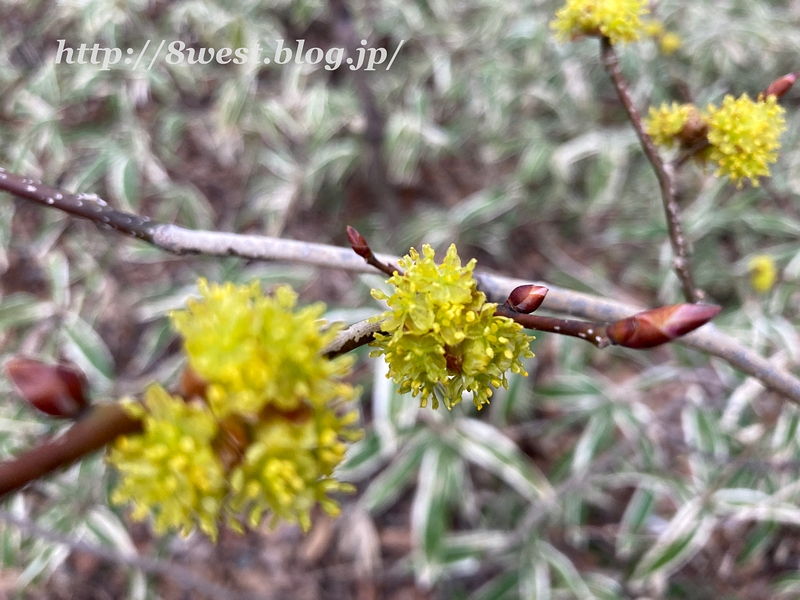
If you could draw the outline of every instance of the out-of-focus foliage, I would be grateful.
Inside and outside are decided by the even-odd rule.
[[[298,235],[342,242],[346,215],[379,247],[384,238],[395,252],[426,242],[441,250],[456,241],[464,258],[517,275],[653,305],[680,300],[656,183],[599,62],[597,39],[558,43],[549,25],[561,3],[520,0],[350,2],[356,32],[390,51],[406,40],[391,70],[362,73],[386,119],[384,155],[403,219],[389,221],[378,199],[365,191],[366,116],[351,73],[307,64],[173,65],[159,59],[150,71],[55,63],[59,38],[75,49],[82,43],[155,50],[161,40],[182,40],[192,47],[262,47],[263,56],[273,56],[279,40],[327,48],[336,44],[327,5],[313,0],[262,2],[127,2],[84,0],[77,2],[5,2],[0,9],[0,158],[4,167],[81,191],[96,192],[118,207],[187,226]],[[368,436],[354,447],[342,475],[365,484],[359,500],[377,522],[412,492],[407,518],[414,542],[408,563],[419,583],[437,586],[441,597],[717,597],[725,590],[771,589],[792,598],[800,578],[791,559],[797,548],[799,412],[721,362],[677,349],[667,352],[597,351],[581,341],[539,335],[530,383],[516,376],[479,417],[464,404],[453,411],[422,418],[414,400],[396,393],[376,361]],[[144,380],[173,381],[179,366],[164,313],[180,306],[199,273],[215,280],[297,283],[321,281],[307,270],[232,260],[176,259],[55,213],[3,198],[0,206],[0,358],[21,351],[71,359],[85,371],[99,394],[140,391]],[[716,324],[750,347],[794,367],[800,358],[796,329],[800,175],[797,91],[782,98],[788,125],[771,181],[740,189],[691,166],[680,171],[680,196],[698,284],[727,309]],[[682,46],[666,58],[652,39],[620,48],[622,69],[641,111],[668,102],[720,105],[725,95],[754,97],[772,80],[798,67],[800,6],[786,1],[664,1],[653,15],[682,38]],[[124,549],[133,548],[121,514],[107,510],[102,462],[93,458],[39,485],[36,522]],[[23,567],[22,584],[52,572],[66,557],[66,551],[1,528],[2,565]],[[0,448],[4,457],[28,445],[49,426],[6,401],[0,404]],[[344,286],[309,285],[304,294],[315,299],[337,288],[342,306],[380,310],[367,294],[379,277]],[[761,295],[750,287],[749,261],[762,253],[771,256],[783,276]],[[7,502],[18,514],[33,514],[25,496]],[[130,597],[145,597],[141,576],[133,576]]]

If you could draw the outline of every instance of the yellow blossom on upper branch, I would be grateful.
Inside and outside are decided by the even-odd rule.
[[[744,179],[750,179],[754,186],[758,186],[758,177],[770,175],[769,165],[777,160],[777,151],[780,147],[780,135],[786,128],[783,108],[778,105],[776,96],[772,95],[752,100],[746,93],[736,99],[730,95],[725,96],[720,107],[710,103],[702,112],[690,104],[668,106],[664,103],[658,110],[651,106],[648,118],[644,120],[645,129],[656,144],[669,148],[677,142],[684,148],[691,148],[705,139],[709,145],[694,157],[701,162],[709,160],[717,164],[716,176],[726,175],[741,188]]]
[[[736,99],[729,95],[724,98],[721,108],[709,103],[706,110],[709,129],[708,140],[712,147],[710,159],[718,164],[717,175],[727,175],[741,188],[743,178],[749,178],[754,186],[758,186],[758,177],[769,175],[769,164],[777,161],[777,151],[780,147],[780,135],[786,128],[783,108],[778,105],[776,96],[770,96],[765,99],[751,100],[747,94],[743,94],[740,98]]]
[[[641,31],[646,35],[653,38],[657,42],[662,53],[666,55],[672,54],[681,46],[682,42],[680,36],[672,32],[665,31],[663,23],[659,20],[646,20]]]
[[[265,513],[271,513],[273,523],[280,519],[310,527],[310,510],[318,503],[330,514],[337,514],[338,506],[329,494],[352,490],[352,486],[335,480],[332,473],[344,457],[348,443],[360,437],[356,412],[342,412],[342,403],[353,398],[357,392],[342,379],[350,372],[351,357],[326,358],[322,352],[340,328],[328,326],[319,318],[325,309],[322,304],[296,310],[296,294],[288,287],[279,287],[272,296],[263,296],[257,283],[246,286],[208,284],[202,279],[198,284],[203,298],[189,301],[187,310],[172,313],[173,324],[184,335],[184,345],[193,371],[205,383],[203,397],[191,400],[170,395],[159,386],[149,387],[143,404],[129,403],[126,408],[143,422],[143,433],[119,438],[108,459],[120,471],[121,481],[111,497],[115,503],[134,503],[133,517],[140,519],[152,513],[158,532],[173,528],[188,533],[197,524],[213,539],[222,520],[238,531],[246,524],[255,527]]]
[[[567,0],[566,5],[556,12],[556,19],[550,24],[561,40],[566,41],[582,35],[601,35],[609,38],[613,44],[637,41],[644,32],[645,25],[640,17],[649,13],[648,0]]]
[[[401,393],[411,391],[414,396],[420,395],[422,407],[432,398],[433,409],[439,406],[434,390],[441,385],[445,404],[449,408],[460,402],[463,392],[472,392],[475,405],[479,408],[488,403],[494,388],[508,385],[506,371],[525,374],[520,358],[533,356],[529,346],[532,337],[525,334],[520,325],[505,317],[495,316],[496,304],[486,303],[485,295],[477,290],[477,284],[472,275],[475,259],[462,268],[455,246],[451,245],[442,264],[437,266],[434,260],[434,250],[428,245],[424,245],[422,257],[414,248],[400,262],[405,274],[396,273],[388,280],[396,289],[390,297],[378,289],[371,292],[374,298],[387,301],[389,309],[377,319],[384,319],[373,345],[377,347],[372,356],[383,355],[389,366],[389,375],[398,385]]]

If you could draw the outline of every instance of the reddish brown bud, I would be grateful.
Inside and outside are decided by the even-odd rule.
[[[721,311],[721,307],[715,305],[701,304],[679,304],[648,310],[610,324],[606,328],[607,336],[614,344],[629,348],[642,349],[654,347],[675,339],[692,331],[708,322]]]
[[[688,119],[677,136],[684,148],[693,148],[698,145],[707,140],[707,136],[709,131],[709,127],[698,110],[692,108]]]
[[[764,98],[773,95],[779,98],[791,89],[791,88],[798,78],[798,73],[790,73],[777,79],[770,83],[763,93]]]
[[[530,314],[539,308],[543,302],[548,291],[547,287],[537,285],[529,284],[516,287],[510,294],[505,303],[506,306],[517,312],[525,314]]]
[[[349,242],[354,252],[361,257],[367,260],[372,256],[372,252],[365,238],[354,228],[348,225],[346,231]]]
[[[64,365],[50,365],[32,358],[16,357],[6,362],[6,370],[19,395],[40,411],[55,417],[73,419],[78,417],[89,404],[85,394],[86,383],[85,376],[75,368]]]

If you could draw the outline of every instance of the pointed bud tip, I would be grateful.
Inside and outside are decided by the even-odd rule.
[[[707,323],[721,311],[721,307],[709,304],[679,304],[651,309],[613,323],[607,326],[606,330],[609,338],[614,344],[625,347],[637,349],[643,349],[655,347],[673,340],[686,334],[698,328]]]
[[[515,288],[509,295],[505,303],[506,306],[517,312],[525,314],[530,314],[539,308],[543,302],[548,291],[548,287],[532,284],[526,284]]]
[[[370,248],[366,240],[354,227],[347,225],[346,230],[347,236],[352,249],[358,255],[365,259],[367,259],[372,253]]]
[[[675,312],[668,314],[663,324],[663,328],[670,334],[679,337],[698,328],[712,320],[721,310],[721,306],[709,304],[680,304]]]
[[[4,366],[19,395],[41,412],[55,417],[75,419],[89,404],[85,394],[86,380],[82,372],[75,368],[59,364],[51,365],[32,358],[20,357],[12,357]]]
[[[763,93],[766,98],[773,95],[779,98],[791,89],[798,78],[798,73],[790,73],[771,82]]]

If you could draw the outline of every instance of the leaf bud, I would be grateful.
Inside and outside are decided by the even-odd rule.
[[[636,349],[642,349],[651,348],[669,342],[694,330],[708,322],[721,311],[721,307],[707,304],[678,304],[644,311],[610,324],[606,328],[606,333],[611,342],[620,346]]]
[[[6,370],[18,393],[33,406],[40,411],[53,417],[72,419],[77,418],[89,404],[85,394],[86,382],[85,376],[76,368],[59,364],[51,365],[32,358],[14,357],[6,363]]]

